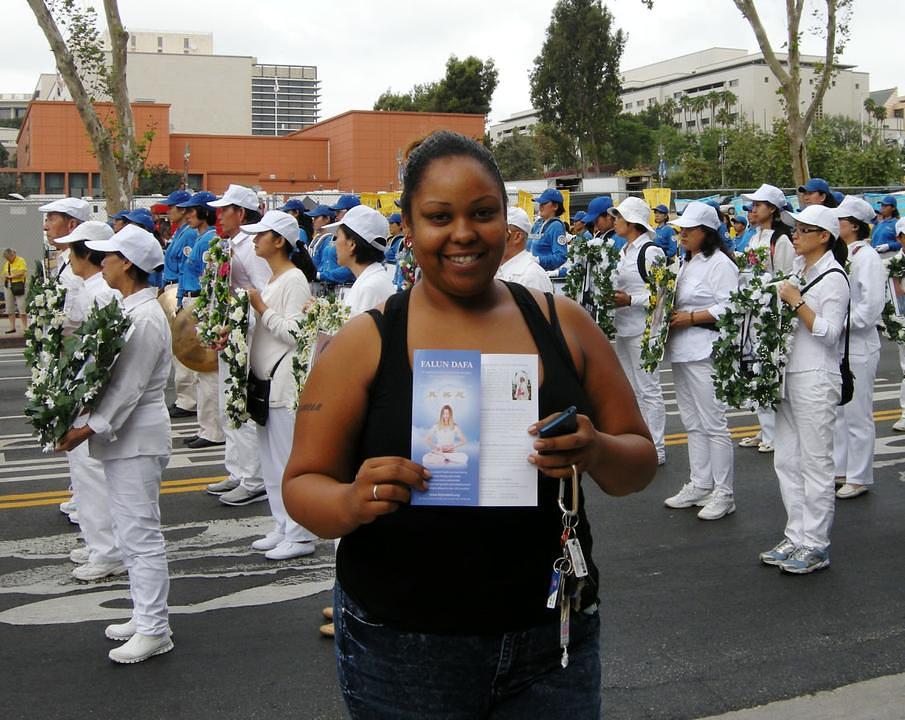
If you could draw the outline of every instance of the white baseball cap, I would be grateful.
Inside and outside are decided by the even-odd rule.
[[[531,231],[531,222],[526,212],[522,208],[514,207],[509,207],[507,214],[507,224],[515,227],[523,231],[527,236]]]
[[[699,201],[693,201],[687,205],[682,214],[674,220],[669,223],[680,228],[689,228],[703,226],[716,230],[720,227],[720,222],[719,215],[714,207],[706,203]]]
[[[852,217],[864,223],[872,223],[876,217],[876,212],[870,203],[861,198],[851,195],[846,195],[838,206],[834,211],[839,218]]]
[[[239,226],[242,231],[251,234],[255,234],[266,231],[271,231],[276,233],[286,239],[293,247],[299,239],[299,227],[296,219],[284,211],[273,210],[265,213],[261,220],[257,223]]]
[[[234,205],[248,209],[257,211],[259,207],[259,202],[256,194],[253,190],[237,184],[230,184],[222,197],[206,204],[212,207],[225,207],[230,205]]]
[[[331,231],[343,226],[354,232],[375,248],[382,250],[386,249],[387,239],[389,232],[389,224],[385,217],[377,211],[365,205],[360,205],[350,208],[340,221],[323,226],[324,230]]]
[[[828,231],[832,234],[834,238],[839,238],[839,223],[835,208],[833,209],[820,205],[809,205],[804,208],[798,213],[786,213],[795,221],[807,225],[813,225]]]
[[[147,273],[153,272],[163,264],[164,260],[163,252],[159,243],[153,234],[134,224],[130,224],[125,226],[108,240],[87,241],[86,246],[90,249],[109,253],[118,252],[135,265]]]
[[[73,232],[66,236],[61,238],[55,239],[55,243],[66,244],[74,243],[80,241],[105,241],[110,239],[114,234],[112,229],[106,222],[92,220],[80,223]]]
[[[620,216],[627,222],[641,225],[649,232],[656,232],[649,224],[651,209],[644,201],[637,197],[631,196],[623,200],[617,207],[607,209],[608,214],[614,217]]]
[[[896,236],[898,237],[900,235],[905,234],[905,218],[901,218],[896,222],[895,227]]]
[[[54,212],[66,214],[82,222],[86,221],[90,218],[89,205],[85,200],[77,198],[68,197],[52,201],[45,205],[39,207],[39,211],[46,213]]]
[[[762,184],[753,194],[744,194],[741,196],[743,200],[751,202],[766,202],[781,210],[786,206],[786,198],[782,190],[774,186],[766,184]]]

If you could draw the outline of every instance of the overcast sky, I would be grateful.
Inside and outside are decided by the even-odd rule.
[[[531,106],[528,75],[542,44],[554,2],[550,0],[429,0],[380,3],[369,0],[256,0],[249,2],[230,0],[120,0],[120,11],[126,28],[213,32],[215,54],[254,55],[260,62],[317,65],[322,85],[322,119],[352,109],[370,109],[378,96],[389,87],[398,92],[442,77],[447,56],[493,58],[500,73],[490,118],[493,122]],[[628,37],[622,63],[623,70],[714,46],[758,49],[753,34],[730,0],[657,0],[654,11],[647,11],[639,0],[610,0],[606,4]],[[870,74],[871,90],[902,85],[905,92],[905,72],[902,31],[905,26],[904,0],[855,0],[852,37],[842,60]],[[0,49],[0,92],[33,92],[39,72],[54,72],[53,56],[25,0],[3,0],[4,39]],[[777,51],[785,38],[784,4],[778,0],[759,0],[758,5]],[[821,41],[805,39],[804,52],[821,52]],[[808,0],[810,7],[824,4]]]

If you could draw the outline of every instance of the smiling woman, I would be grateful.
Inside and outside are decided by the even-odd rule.
[[[588,562],[588,577],[547,610],[551,568],[561,555],[562,515],[556,498],[557,479],[584,472],[607,494],[624,495],[643,489],[653,477],[657,457],[627,382],[607,341],[588,314],[576,303],[494,280],[506,240],[506,197],[498,168],[487,150],[464,136],[442,131],[429,136],[409,157],[402,200],[404,226],[413,243],[423,279],[409,291],[391,296],[383,306],[351,320],[323,352],[302,394],[292,455],[285,471],[283,493],[290,515],[323,537],[343,537],[338,550],[334,614],[340,682],[352,717],[419,718],[442,715],[487,716],[499,704],[528,715],[598,717],[600,700],[598,573],[591,559],[592,539],[579,492],[576,533]],[[418,348],[540,355],[540,415],[548,419],[570,404],[578,406],[577,432],[535,442],[535,452],[525,459],[538,468],[538,507],[515,508],[413,507],[411,495],[425,491],[431,472],[411,460],[413,352]],[[561,621],[566,628],[568,654],[561,659]],[[493,539],[492,561],[488,562],[488,537]],[[539,423],[526,430],[536,436]]]

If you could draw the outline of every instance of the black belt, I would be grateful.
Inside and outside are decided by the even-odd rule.
[[[200,291],[198,292],[190,291],[187,291],[183,292],[183,298],[194,298],[200,296]]]

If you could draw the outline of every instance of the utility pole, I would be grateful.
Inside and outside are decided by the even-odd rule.
[[[190,149],[190,145],[186,143],[183,159],[184,159],[183,180],[183,189],[189,190],[188,176],[188,172],[189,162],[191,154]]]
[[[726,188],[725,162],[726,158],[725,156],[728,143],[725,136],[721,134],[719,142],[719,161],[721,172],[721,188]]]

